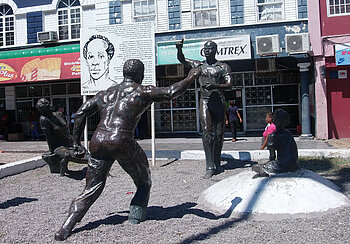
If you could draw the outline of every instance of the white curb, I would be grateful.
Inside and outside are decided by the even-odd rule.
[[[247,151],[241,150],[239,151],[222,151],[221,157],[225,159],[225,158],[229,158],[244,161],[250,161],[265,160],[269,158],[269,150],[253,150]],[[350,158],[350,149],[299,149],[298,152],[299,157],[327,157],[331,158],[333,157]],[[205,154],[203,150],[186,150],[181,152],[181,159],[183,160],[187,159],[188,160],[205,160]]]
[[[37,156],[37,157],[32,158],[18,161],[10,163],[0,166],[0,179],[10,175],[18,174],[19,173],[33,169],[44,166],[46,163],[42,158],[41,156]]]

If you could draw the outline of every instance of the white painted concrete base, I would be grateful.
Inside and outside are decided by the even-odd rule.
[[[40,167],[44,166],[47,163],[42,159],[41,155],[36,157],[24,160],[18,161],[12,163],[8,163],[4,165],[0,166],[0,179],[4,177],[20,173],[25,171],[34,169]]]
[[[334,209],[350,206],[350,200],[338,190],[338,187],[328,180],[311,171],[303,169],[293,173],[278,174],[272,177],[251,179],[255,173],[248,168],[242,172],[221,181],[202,192],[198,200],[198,204],[222,214],[226,213],[244,214],[248,213],[255,214],[267,214],[267,216],[276,215],[280,219],[284,217],[288,219],[291,215],[298,214],[306,214],[323,212]]]
[[[232,158],[243,161],[256,161],[269,158],[269,150],[253,150],[245,151],[223,151],[221,158]],[[298,149],[298,155],[301,157],[333,157],[350,158],[350,149]],[[204,150],[186,150],[181,152],[181,159],[194,160],[205,160],[205,155]]]

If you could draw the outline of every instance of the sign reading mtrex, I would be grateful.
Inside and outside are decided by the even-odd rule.
[[[251,50],[250,35],[242,35],[228,38],[224,38],[212,39],[218,46],[216,58],[221,61],[230,60],[234,60],[251,59]],[[177,57],[176,40],[171,42],[159,42],[157,45],[157,64],[160,65],[177,64],[178,62]],[[208,40],[188,40],[184,39],[183,52],[186,58],[196,60],[204,60],[203,49],[204,43]]]

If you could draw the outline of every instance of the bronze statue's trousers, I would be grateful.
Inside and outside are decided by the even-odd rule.
[[[75,199],[72,202],[69,209],[69,214],[65,222],[59,231],[56,235],[60,233],[63,237],[56,237],[56,239],[65,239],[69,236],[72,229],[74,228],[75,224],[81,220],[89,208],[96,200],[102,192],[105,185],[107,176],[110,169],[114,161],[108,161],[96,160],[92,158],[89,158],[88,168],[86,175],[86,185],[84,191]]]
[[[89,157],[88,168],[86,175],[86,185],[84,190],[76,199],[72,201],[69,211],[69,214],[65,222],[61,228],[56,234],[55,239],[58,240],[65,240],[70,234],[76,223],[81,220],[89,208],[101,194],[106,182],[107,175],[114,161],[115,160],[99,160]],[[138,223],[142,221],[146,218],[146,212],[150,194],[151,182],[151,177],[147,157],[141,147],[136,142],[133,148],[129,145],[133,149],[131,153],[126,151],[124,155],[120,155],[117,159],[122,168],[131,176],[137,188],[137,190],[131,202],[130,207],[129,221],[132,223]]]
[[[221,161],[221,152],[223,145],[224,134],[225,116],[224,98],[223,98],[216,92],[211,94],[209,99],[201,99],[200,106],[200,118],[201,126],[203,130],[202,140],[206,158],[206,170],[214,170],[220,167]]]
[[[221,166],[221,153],[223,145],[223,122],[221,126],[221,124],[215,126],[216,130],[215,132],[212,132],[212,130],[207,130],[203,131],[202,142],[203,140],[203,147],[205,152],[206,160],[206,170],[214,170]]]

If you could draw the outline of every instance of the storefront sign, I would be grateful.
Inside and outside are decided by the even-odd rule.
[[[155,85],[155,55],[154,32],[154,22],[136,22],[131,24],[124,24],[101,26],[96,26],[86,27],[81,30],[80,44],[82,65],[81,88],[82,95],[95,95],[98,91],[107,89],[111,86],[120,83],[123,79],[123,64],[129,59],[139,59],[144,63],[145,67],[143,85]],[[107,50],[103,45],[108,45]],[[84,53],[85,46],[85,55]]]
[[[75,53],[71,53],[51,55],[31,57],[16,58],[0,60],[0,84],[10,83],[27,82],[31,82],[51,80],[68,79],[75,79],[80,78],[80,56],[79,51]]]
[[[347,79],[348,75],[347,77],[347,70],[338,70],[338,79]]]
[[[218,46],[218,49],[216,58],[221,61],[230,60],[234,60],[251,59],[251,50],[250,35],[243,35],[230,38],[211,39],[216,42]],[[157,64],[159,65],[178,64],[177,55],[176,42],[169,42],[157,43]],[[196,60],[201,60],[201,61],[205,59],[202,51],[204,44],[207,40],[184,40],[183,51],[186,58]]]
[[[350,65],[350,43],[346,43],[342,44],[336,44],[335,47],[335,52],[336,64],[339,65]]]
[[[330,70],[329,73],[329,78],[332,79],[338,79],[338,71],[336,70]]]

